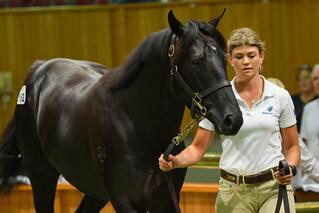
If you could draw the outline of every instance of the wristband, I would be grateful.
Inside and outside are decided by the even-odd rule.
[[[291,169],[294,177],[297,173],[297,169],[295,165],[289,165],[289,166]]]

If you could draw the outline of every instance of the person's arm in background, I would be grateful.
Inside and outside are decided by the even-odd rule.
[[[182,151],[182,152],[175,156],[171,155],[168,156],[168,161],[163,160],[163,154],[160,156],[159,161],[159,165],[161,170],[165,171],[169,171],[176,168],[180,168],[187,167],[196,163],[201,160],[208,148],[212,140],[214,139],[215,133],[212,131],[199,127],[193,140],[191,144]]]
[[[300,156],[300,146],[299,148],[297,129],[296,125],[295,125],[285,128],[281,128],[282,143],[283,143],[285,157],[289,165],[295,165],[296,167],[299,166]],[[291,183],[293,176],[291,168],[290,169],[290,174],[285,176],[279,175],[279,171],[275,172],[276,177],[280,184],[286,185]]]
[[[315,157],[309,150],[301,138],[299,136],[299,143],[301,151],[300,167],[304,173],[308,175],[314,181],[319,183],[319,163],[317,159]]]

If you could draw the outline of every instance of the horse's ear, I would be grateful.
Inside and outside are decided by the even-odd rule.
[[[181,37],[183,32],[183,24],[178,20],[177,19],[173,13],[173,12],[171,9],[168,14],[168,20],[170,28],[174,34],[178,36],[179,37]]]
[[[210,21],[209,20],[209,24],[213,25],[215,28],[216,28],[219,22],[223,16],[226,10],[226,8],[224,8],[223,12],[221,13],[223,14],[221,14],[217,17]]]

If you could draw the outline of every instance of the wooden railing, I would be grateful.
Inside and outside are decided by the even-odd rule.
[[[181,193],[180,208],[183,213],[214,213],[215,200],[218,192],[218,184],[189,183],[185,183],[182,189]],[[34,213],[35,211],[33,205],[32,190],[30,185],[22,185],[14,188],[14,190],[8,195],[0,195],[0,213]],[[78,206],[83,195],[82,193],[72,186],[68,184],[59,184],[57,188],[55,199],[55,212],[60,213],[73,213]],[[297,213],[319,212],[319,202],[304,202],[300,203],[296,203],[296,209]],[[115,212],[111,204],[109,202],[100,213],[113,213]]]
[[[201,212],[209,213],[213,213],[214,209],[215,201],[218,190],[218,185],[214,184],[186,183],[183,187],[181,192],[181,196],[180,205],[182,212],[203,213]],[[35,211],[33,206],[33,202],[31,186],[27,185],[17,186],[9,195],[0,195],[0,213],[34,213]],[[79,204],[83,195],[82,193],[72,186],[68,184],[59,184],[57,188],[55,199],[55,212],[60,213],[70,213],[75,211]],[[104,213],[111,213],[115,212],[110,203],[108,203],[101,212]]]

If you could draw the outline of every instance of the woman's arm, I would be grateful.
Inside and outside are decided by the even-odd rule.
[[[282,144],[283,142],[284,154],[286,159],[289,165],[291,165],[298,166],[300,161],[300,149],[298,141],[298,135],[296,125],[295,125],[285,128],[281,128]],[[288,175],[280,175],[280,172],[278,171],[275,173],[276,177],[280,184],[286,185],[291,183],[292,178],[293,176],[291,168],[290,169],[290,174]]]
[[[163,160],[163,154],[160,156],[159,161],[159,166],[161,170],[165,171],[169,171],[176,168],[180,168],[187,167],[196,163],[201,160],[209,146],[215,135],[214,131],[207,130],[200,127],[199,127],[193,140],[191,144],[182,151],[182,152],[175,156],[171,155],[168,156],[168,161]]]
[[[289,165],[292,165],[299,166],[300,158],[300,149],[298,139],[298,135],[296,125],[293,125],[293,126],[285,128],[281,128],[281,134],[283,142],[284,154],[287,161]]]

